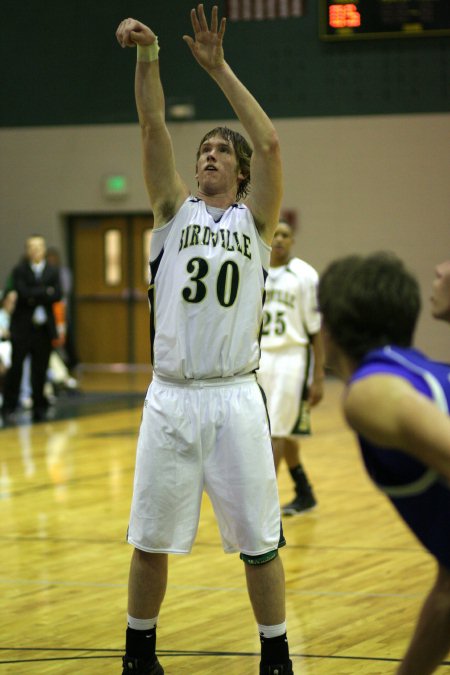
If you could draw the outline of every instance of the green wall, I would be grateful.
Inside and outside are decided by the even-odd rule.
[[[192,3],[186,0],[47,0],[20,3],[20,8],[11,0],[3,0],[0,48],[2,99],[0,127],[78,124],[128,123],[136,121],[133,96],[134,50],[120,50],[114,35],[118,22],[126,16],[134,16],[148,23],[159,36],[162,78],[168,102],[189,102],[195,105],[197,119],[219,119],[230,117],[230,109],[216,87],[194,61],[181,36],[191,32],[189,14]],[[225,39],[225,57],[272,117],[286,117],[445,112],[450,110],[450,38],[431,37],[358,41],[334,43],[320,41],[318,35],[317,0],[307,0],[307,14],[304,18],[258,22],[229,23]]]

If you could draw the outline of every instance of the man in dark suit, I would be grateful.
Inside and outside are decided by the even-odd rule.
[[[52,340],[57,337],[52,305],[61,298],[61,289],[58,269],[46,263],[46,243],[41,235],[32,235],[27,239],[25,258],[13,269],[10,279],[11,288],[17,292],[17,303],[11,318],[10,328],[12,348],[12,364],[6,375],[2,413],[5,424],[11,421],[18,403],[23,363],[26,356],[31,354],[31,379],[33,402],[33,421],[44,421],[48,404],[44,394],[44,387],[50,354],[52,349]]]

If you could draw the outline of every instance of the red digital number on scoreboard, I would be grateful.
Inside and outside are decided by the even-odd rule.
[[[355,28],[361,26],[361,16],[355,4],[334,4],[329,6],[329,26],[336,29],[345,28]]]

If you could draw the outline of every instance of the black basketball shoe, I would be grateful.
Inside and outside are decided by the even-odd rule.
[[[156,657],[149,659],[134,658],[126,655],[123,658],[123,668],[122,675],[164,675],[164,670]]]
[[[292,662],[290,659],[288,663],[273,665],[266,665],[260,664],[260,675],[293,675]]]

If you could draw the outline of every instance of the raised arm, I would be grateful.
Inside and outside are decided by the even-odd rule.
[[[220,88],[228,100],[250,139],[253,147],[253,153],[250,166],[251,176],[251,193],[245,202],[252,212],[261,235],[268,244],[272,243],[273,233],[278,222],[282,196],[282,170],[280,148],[277,133],[270,119],[253,96],[237,77],[224,59],[223,44],[226,22],[223,17],[219,25],[217,5],[212,8],[211,24],[209,28],[205,15],[203,5],[199,4],[196,10],[191,10],[191,20],[195,39],[187,35],[183,36],[197,62],[204,68]]]
[[[347,421],[353,429],[373,443],[382,447],[402,450],[428,466],[432,467],[450,481],[450,417],[439,409],[431,400],[418,392],[405,380],[396,376],[379,374],[364,378],[351,385],[344,401],[344,411]]]
[[[164,224],[174,215],[188,194],[188,190],[176,170],[172,142],[165,121],[165,107],[164,94],[160,78],[157,37],[149,27],[135,19],[129,18],[121,22],[116,32],[117,40],[122,47],[138,47],[135,80],[135,94],[142,138],[144,176],[154,215],[155,227]]]

